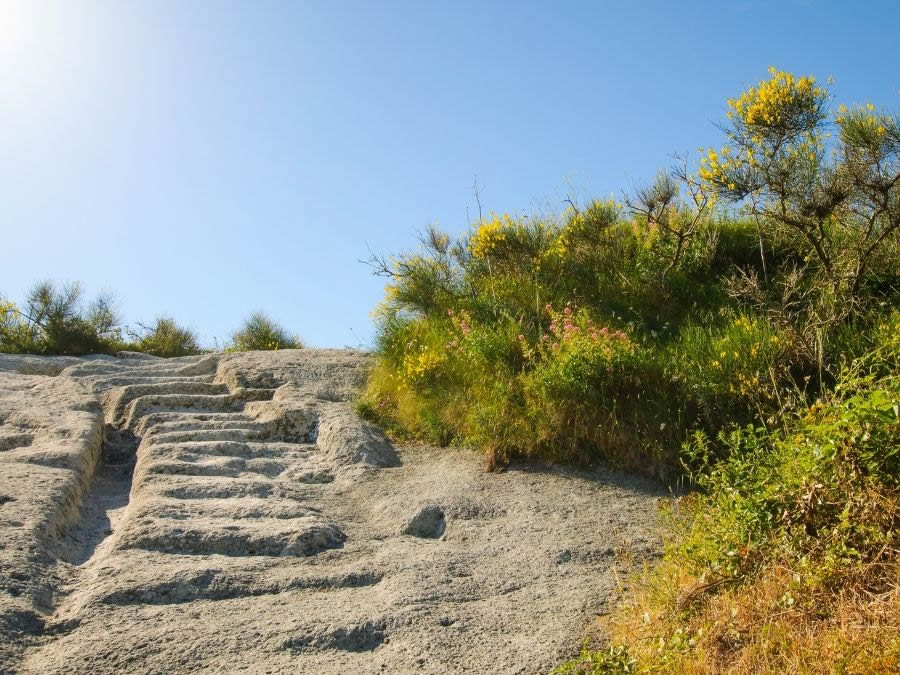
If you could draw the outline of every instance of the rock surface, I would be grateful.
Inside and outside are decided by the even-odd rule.
[[[626,545],[632,555],[653,556],[659,549],[654,523],[658,487],[608,471],[585,472],[524,465],[500,474],[485,474],[479,456],[461,449],[394,448],[381,431],[356,417],[349,402],[370,364],[363,353],[341,350],[287,350],[160,360],[133,357],[84,359],[0,356],[0,672],[45,673],[265,672],[270,673],[460,672],[543,673],[576,650],[587,624],[615,595],[618,550]]]

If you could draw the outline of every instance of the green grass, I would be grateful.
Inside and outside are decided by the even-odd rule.
[[[174,357],[194,355],[202,353],[196,334],[190,329],[178,325],[172,318],[160,317],[150,326],[142,327],[142,331],[131,335],[131,341],[116,345],[117,351],[122,350],[142,352],[161,357]]]
[[[708,438],[699,433],[685,449],[703,469],[695,474],[701,491],[675,501],[667,507],[671,536],[663,562],[637,579],[633,593],[607,626],[613,643],[595,651],[588,649],[556,671],[560,673],[653,672],[718,673],[722,672],[895,673],[900,665],[900,567],[897,554],[900,544],[900,354],[897,343],[900,314],[888,324],[894,337],[844,371],[834,391],[792,417],[784,427],[769,431],[752,425],[720,434],[725,456],[711,462]]]

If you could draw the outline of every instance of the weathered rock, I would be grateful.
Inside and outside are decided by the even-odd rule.
[[[100,454],[103,425],[102,413],[94,396],[77,381],[31,375],[13,375],[0,372],[0,672],[12,672],[21,651],[44,633],[44,626],[54,607],[54,597],[61,583],[56,568],[56,542],[78,519],[80,506],[91,483]],[[43,370],[29,361],[23,368],[30,372]]]
[[[338,404],[325,404],[319,410],[317,445],[328,458],[337,466],[393,467],[399,465],[399,460],[393,446],[381,430],[374,426],[359,419],[347,406]]]
[[[543,672],[577,648],[586,624],[613,597],[617,549],[627,544],[636,555],[654,555],[659,547],[652,526],[657,491],[645,482],[611,473],[526,467],[485,475],[479,457],[463,449],[395,448],[379,429],[357,418],[350,403],[370,364],[366,354],[347,350],[289,350],[164,359],[125,355],[117,359],[1,357],[0,368],[0,672],[44,673],[201,672]]]
[[[444,533],[446,525],[444,510],[439,506],[430,504],[420,509],[407,524],[402,531],[403,534],[424,538],[438,538]]]

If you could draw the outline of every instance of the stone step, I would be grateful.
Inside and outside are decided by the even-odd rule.
[[[316,456],[316,447],[312,444],[300,444],[276,442],[258,442],[238,441],[227,439],[187,439],[181,440],[173,439],[165,440],[158,436],[143,442],[140,451],[142,457],[155,459],[170,458],[188,454],[197,457],[229,457],[245,459],[267,458],[274,459],[304,460]]]
[[[95,384],[95,389],[99,394],[113,388],[131,385],[156,384],[170,384],[191,383],[199,382],[202,383],[213,383],[215,375],[203,375],[187,376],[165,375],[160,376],[150,374],[146,375],[112,375],[98,380]]]
[[[171,475],[201,477],[229,477],[236,478],[251,475],[275,478],[287,468],[288,464],[273,459],[263,458],[246,460],[238,457],[225,457],[203,458],[186,452],[180,454],[178,458],[166,459],[139,459],[135,474],[136,479],[142,475]]]
[[[242,407],[242,403],[236,400],[229,394],[216,395],[196,394],[157,394],[137,397],[127,405],[122,418],[114,420],[119,424],[134,430],[136,423],[142,416],[156,412],[183,412],[202,413],[225,412],[238,412]]]
[[[195,425],[195,428],[170,431],[161,431],[158,427],[142,438],[144,442],[156,445],[178,443],[191,443],[213,441],[231,441],[245,443],[252,440],[264,440],[271,434],[270,425],[260,424],[237,427],[231,426],[218,426],[210,428],[205,426]]]
[[[127,406],[134,400],[148,396],[195,395],[222,395],[230,393],[225,385],[199,381],[167,381],[133,384],[129,384],[111,389],[103,394],[102,401],[108,420],[119,423],[123,420]]]
[[[256,477],[250,478],[208,477],[200,481],[188,477],[168,476],[157,476],[155,481],[151,475],[143,488],[165,499],[206,501],[211,500],[255,498],[283,499],[302,503],[306,501],[305,491],[302,487]]]
[[[139,549],[176,554],[241,556],[309,556],[328,549],[342,546],[347,537],[338,527],[317,515],[310,515],[289,520],[256,521],[249,528],[241,520],[227,526],[219,521],[172,521],[168,519],[157,519],[141,518],[140,529],[124,531],[116,546],[118,550]]]
[[[237,499],[226,498],[194,500],[174,499],[158,499],[150,501],[141,507],[138,517],[142,518],[149,517],[161,519],[184,520],[199,518],[206,520],[250,521],[263,521],[288,520],[322,515],[320,511],[293,500],[270,497],[242,497]]]
[[[258,424],[251,415],[240,411],[195,412],[183,411],[163,411],[149,413],[141,417],[134,427],[134,433],[140,437],[149,436],[156,432],[176,431],[186,429],[228,427],[235,428]]]

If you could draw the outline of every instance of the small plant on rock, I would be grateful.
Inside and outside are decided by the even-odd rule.
[[[135,341],[128,347],[134,350],[162,357],[172,357],[194,355],[202,352],[196,335],[191,329],[180,326],[172,318],[159,316],[151,326],[140,325],[141,333],[132,332],[131,336]]]
[[[232,345],[228,351],[244,351],[290,349],[298,349],[304,346],[302,340],[277,323],[262,311],[256,311],[245,319],[240,329],[232,335]]]

